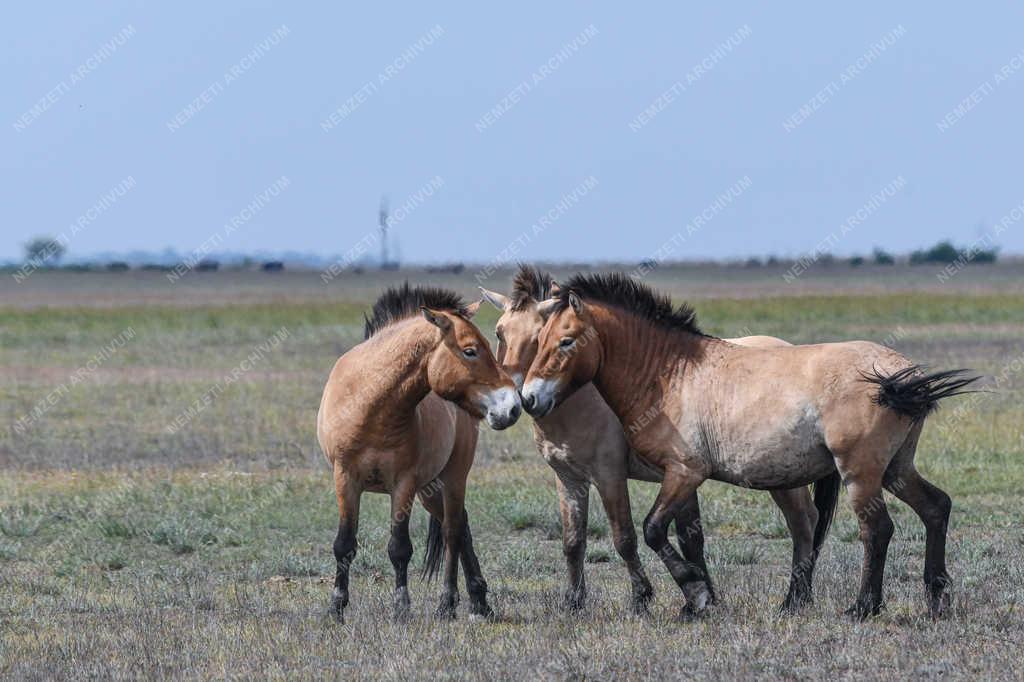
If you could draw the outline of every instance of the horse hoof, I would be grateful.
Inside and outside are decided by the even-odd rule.
[[[457,594],[447,592],[442,595],[440,603],[436,613],[437,619],[445,621],[455,620],[456,616],[456,611],[459,599]]]
[[[394,620],[397,622],[404,622],[408,620],[411,612],[411,600],[407,588],[403,587],[395,589],[393,604],[394,614]]]
[[[343,613],[348,601],[347,595],[336,590],[332,596],[331,602],[329,610],[329,614],[334,621],[339,624],[344,624],[344,615]]]
[[[680,623],[692,623],[703,619],[708,613],[708,608],[698,610],[689,604],[685,604],[680,610],[677,616],[676,621]]]
[[[495,620],[495,615],[493,609],[488,604],[485,603],[481,604],[472,604],[470,611],[470,619],[476,621],[491,621]]]
[[[497,622],[497,618],[493,610],[488,607],[486,611],[480,610],[475,610],[470,613],[469,618],[470,622],[489,623]]]
[[[858,600],[854,605],[847,609],[844,614],[847,618],[854,622],[862,622],[871,617],[879,615],[882,609],[882,605],[869,603]]]
[[[703,581],[697,581],[683,584],[683,590],[686,601],[686,605],[695,613],[702,613],[713,603],[714,599],[707,583]]]
[[[952,596],[947,592],[943,592],[938,597],[930,596],[929,601],[929,615],[934,620],[938,620],[948,615],[952,604]]]
[[[785,616],[797,614],[805,608],[813,604],[813,597],[807,596],[796,597],[788,596],[779,608],[779,614]]]
[[[563,598],[564,607],[569,611],[573,613],[578,613],[584,610],[586,606],[586,592],[582,591],[568,591]]]

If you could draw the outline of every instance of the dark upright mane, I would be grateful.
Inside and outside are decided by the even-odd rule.
[[[436,310],[442,310],[463,316],[467,314],[465,303],[456,292],[437,287],[411,287],[407,281],[399,287],[390,287],[375,301],[370,316],[365,315],[364,339],[368,339],[383,328],[401,320],[420,314],[420,307],[424,306]]]
[[[667,295],[656,292],[646,285],[621,273],[599,274],[584,274],[576,273],[559,291],[555,312],[559,312],[569,307],[569,294],[574,291],[584,302],[595,301],[617,306],[633,313],[663,328],[704,335],[697,325],[696,314],[692,307],[684,302],[675,308]]]
[[[552,277],[550,273],[542,271],[534,266],[520,264],[519,269],[514,277],[510,299],[512,311],[517,312],[523,309],[531,300],[542,301],[550,297]]]

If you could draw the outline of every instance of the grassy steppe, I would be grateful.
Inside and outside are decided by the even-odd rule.
[[[610,679],[626,676],[753,677],[1021,677],[1024,528],[1021,381],[1024,358],[1024,296],[1017,287],[976,289],[968,275],[942,289],[836,292],[767,289],[764,298],[749,297],[750,277],[696,304],[704,328],[722,336],[768,332],[799,343],[861,337],[885,343],[936,367],[968,366],[995,378],[993,392],[955,400],[929,420],[917,455],[921,470],[954,498],[948,557],[955,584],[955,610],[951,618],[934,624],[925,617],[920,577],[925,536],[916,516],[897,500],[889,505],[897,526],[886,575],[888,609],[872,622],[853,626],[838,616],[856,594],[861,554],[854,519],[844,500],[816,576],[816,605],[794,618],[775,614],[787,584],[790,546],[785,524],[766,494],[710,483],[701,488],[710,565],[724,602],[698,624],[675,623],[679,594],[652,552],[641,550],[658,594],[649,619],[629,616],[626,572],[612,547],[606,521],[594,494],[587,569],[593,604],[579,617],[558,608],[563,568],[553,476],[534,450],[528,418],[503,433],[483,430],[468,501],[477,547],[499,617],[495,623],[433,621],[438,586],[413,581],[414,619],[404,626],[389,622],[391,570],[386,554],[387,510],[384,496],[365,496],[348,626],[336,627],[324,615],[331,584],[336,510],[330,477],[315,444],[314,417],[324,379],[337,356],[361,338],[361,315],[380,279],[317,298],[284,287],[269,295],[239,296],[230,273],[190,285],[204,295],[146,304],[134,299],[143,294],[108,292],[100,305],[25,304],[0,291],[0,396],[0,674],[15,678],[263,675],[365,679],[479,678]],[[282,328],[288,333],[234,382],[231,371]],[[634,517],[639,524],[654,497],[654,486],[633,485]],[[176,430],[167,427],[212,388],[213,401]],[[88,370],[90,360],[127,328],[134,337]],[[416,510],[412,533],[418,552],[425,538],[425,512]],[[60,290],[48,272],[23,286]],[[485,311],[479,326],[492,330],[495,315]]]

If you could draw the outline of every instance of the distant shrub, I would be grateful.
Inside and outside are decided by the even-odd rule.
[[[849,259],[849,264],[853,267],[859,267],[865,264],[865,258],[861,256],[854,256]]]
[[[66,246],[63,241],[57,238],[43,236],[34,238],[24,245],[26,261],[30,263],[35,263],[37,267],[45,267],[57,265],[66,252]]]
[[[817,261],[819,263],[826,266],[834,265],[836,258],[832,253],[827,252],[823,252],[818,256]]]
[[[762,267],[762,262],[759,258],[755,257],[748,258],[745,264],[746,267]]]
[[[976,263],[995,263],[998,257],[998,247],[987,250],[978,250],[974,255],[972,261]]]
[[[998,256],[998,248],[987,249],[975,248],[958,249],[949,240],[944,240],[928,249],[916,250],[910,254],[910,264],[924,264],[929,263],[948,264],[960,261],[964,264],[971,263],[994,263]]]
[[[123,261],[114,261],[106,264],[106,269],[111,272],[122,272],[130,270],[130,267],[128,263]]]
[[[205,272],[216,271],[220,268],[220,263],[215,260],[206,259],[200,261],[196,266],[196,271]]]
[[[961,253],[949,240],[940,242],[928,249],[916,250],[911,253],[909,258],[910,264],[941,263],[950,263],[954,261],[959,257]]]
[[[873,260],[876,265],[895,265],[895,258],[890,254],[884,250],[878,247],[873,250]]]

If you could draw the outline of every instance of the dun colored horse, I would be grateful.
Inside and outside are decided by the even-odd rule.
[[[633,605],[638,612],[644,612],[653,592],[638,555],[627,479],[661,482],[663,473],[648,465],[630,448],[621,423],[591,383],[572,394],[552,413],[534,420],[535,441],[546,462],[554,469],[559,497],[568,584],[565,603],[572,609],[582,608],[587,597],[584,570],[587,536],[590,485],[595,485],[611,526],[614,546],[625,563],[631,580]],[[510,296],[481,288],[484,297],[502,312],[495,329],[498,340],[496,358],[521,389],[523,380],[537,352],[538,337],[544,322],[537,308],[559,289],[549,274],[523,264],[515,276]],[[812,574],[815,560],[833,511],[839,480],[837,475],[825,479],[828,485],[817,490],[816,500],[826,508],[816,510],[807,487],[769,491],[782,511],[793,538],[793,563],[789,590],[782,610],[794,610],[811,601]],[[674,513],[676,532],[683,556],[707,573],[698,499],[695,493]],[[790,346],[786,341],[768,336],[749,336],[725,341],[757,347]],[[714,598],[714,590],[709,577],[708,586]],[[815,525],[821,520],[821,528],[815,534]]]
[[[466,481],[476,450],[478,420],[482,418],[495,430],[514,424],[520,413],[520,402],[513,382],[498,366],[484,337],[470,321],[480,303],[468,306],[452,291],[405,286],[386,291],[373,307],[372,316],[366,319],[366,339],[343,355],[334,366],[324,390],[317,421],[319,444],[332,466],[341,520],[333,551],[338,564],[331,611],[340,622],[349,600],[349,568],[355,556],[360,497],[364,491],[391,495],[391,536],[387,551],[395,571],[394,609],[397,619],[406,615],[410,605],[407,583],[408,566],[413,550],[409,535],[409,517],[417,494],[432,517],[425,573],[435,573],[443,544],[445,557],[444,588],[438,615],[453,619],[458,599],[458,562],[461,557],[473,615],[490,615],[486,597],[487,588],[474,552],[464,501]]]
[[[540,335],[537,355],[526,377],[522,394],[523,405],[534,417],[543,417],[575,390],[591,381],[625,428],[628,441],[647,464],[664,473],[660,491],[644,523],[645,542],[657,552],[686,597],[685,613],[700,613],[710,599],[704,570],[678,554],[669,542],[667,528],[677,512],[707,478],[762,489],[794,488],[840,472],[859,523],[864,556],[859,596],[847,614],[859,620],[880,612],[886,551],[894,529],[882,495],[883,487],[912,507],[927,528],[924,576],[930,614],[937,618],[948,607],[950,579],[945,566],[945,541],[951,502],[949,496],[923,478],[914,466],[914,455],[925,418],[943,398],[963,393],[975,377],[966,377],[963,370],[928,373],[896,351],[872,342],[860,341],[764,349],[738,346],[700,333],[691,307],[674,308],[669,299],[622,275],[576,275],[541,312],[548,317]]]

